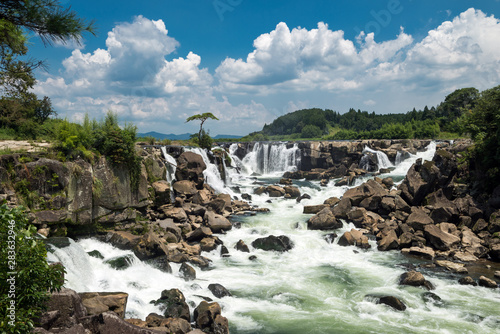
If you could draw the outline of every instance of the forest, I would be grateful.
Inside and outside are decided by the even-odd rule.
[[[279,117],[270,124],[265,124],[261,132],[255,132],[247,136],[245,140],[252,139],[257,140],[276,139],[314,139],[337,140],[362,139],[419,139],[445,137],[456,137],[464,131],[462,124],[463,117],[474,108],[481,93],[475,88],[463,88],[457,90],[445,97],[445,100],[436,107],[425,107],[422,111],[414,109],[405,113],[391,114],[378,114],[371,112],[352,109],[343,114],[329,109],[324,110],[316,108],[299,110]]]

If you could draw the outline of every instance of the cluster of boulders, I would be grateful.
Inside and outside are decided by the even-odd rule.
[[[155,305],[159,305],[165,315],[160,315],[153,313],[148,316],[145,321],[138,319],[123,319],[128,296],[126,293],[77,293],[73,290],[64,288],[60,291],[53,293],[49,302],[47,310],[37,321],[39,327],[35,328],[34,333],[42,334],[47,333],[96,334],[112,334],[116,333],[139,334],[173,333],[178,334],[229,333],[227,319],[221,315],[221,308],[219,303],[203,301],[195,308],[193,318],[191,318],[189,308],[182,293],[178,289],[164,290],[158,300],[152,301]]]
[[[467,172],[458,162],[460,155],[456,146],[438,149],[432,161],[419,160],[412,166],[403,182],[396,188],[391,178],[381,179],[376,177],[357,187],[349,189],[341,198],[330,198],[323,204],[305,207],[303,212],[316,214],[307,221],[308,229],[325,230],[333,230],[342,226],[341,219],[353,224],[357,228],[346,232],[336,241],[341,245],[355,245],[361,248],[369,248],[369,237],[374,236],[377,241],[377,248],[382,251],[398,249],[407,254],[419,256],[435,261],[435,265],[457,273],[467,274],[467,263],[485,259],[500,262],[500,209],[499,202],[494,193],[489,202],[481,204],[470,195],[470,188],[460,179]],[[500,188],[495,192],[500,194]]]

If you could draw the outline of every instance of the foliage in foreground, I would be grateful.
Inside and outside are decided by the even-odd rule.
[[[22,208],[9,209],[5,203],[0,208],[0,256],[1,260],[0,266],[0,333],[29,333],[34,326],[34,319],[43,311],[52,291],[59,291],[64,282],[64,268],[60,266],[49,266],[46,260],[47,251],[43,242],[35,237],[36,233],[36,228],[28,223],[27,217]],[[15,301],[15,312],[11,313],[12,307],[11,301]],[[14,313],[16,318],[10,315]]]

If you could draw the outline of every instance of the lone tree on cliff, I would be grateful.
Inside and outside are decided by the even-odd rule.
[[[198,143],[201,143],[202,141],[203,129],[203,125],[206,120],[211,119],[218,120],[218,118],[211,113],[209,111],[208,113],[198,114],[191,116],[185,120],[188,122],[195,120],[199,120],[201,122],[200,125],[200,129],[198,135]]]

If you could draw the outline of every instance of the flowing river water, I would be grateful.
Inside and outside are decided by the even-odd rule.
[[[233,222],[240,222],[241,226],[219,236],[230,252],[230,257],[220,257],[220,248],[204,255],[212,260],[210,270],[197,270],[197,279],[188,283],[178,276],[179,265],[172,263],[173,273],[167,274],[139,261],[131,251],[123,251],[95,239],[82,239],[49,255],[49,260],[62,262],[67,269],[67,286],[78,291],[121,291],[129,293],[127,317],[145,318],[151,312],[161,313],[150,301],[159,298],[162,290],[176,288],[183,292],[192,309],[202,301],[202,296],[210,297],[223,307],[222,314],[229,319],[231,333],[245,334],[276,333],[284,334],[359,333],[500,333],[500,291],[485,288],[458,285],[458,278],[444,272],[428,270],[422,272],[436,287],[432,295],[422,288],[398,285],[399,276],[406,271],[408,263],[418,265],[422,260],[405,257],[398,251],[378,252],[375,240],[370,240],[371,248],[364,251],[353,246],[343,247],[325,240],[326,232],[306,230],[306,220],[312,216],[301,213],[304,205],[320,204],[331,196],[341,197],[348,187],[335,187],[333,180],[325,187],[320,187],[319,182],[301,180],[293,183],[312,197],[299,203],[292,199],[276,198],[271,199],[266,195],[252,195],[252,204],[269,208],[271,212],[231,218]],[[231,185],[239,187],[242,193],[253,193],[256,183],[271,184],[277,182],[285,170],[292,170],[297,162],[296,147],[266,148],[261,145],[241,161],[233,155],[233,163],[239,164],[240,174],[234,169],[227,169]],[[270,235],[288,235],[295,247],[286,253],[268,252],[251,248],[251,254],[237,251],[234,247],[240,239],[249,245],[256,239]],[[436,146],[432,142],[426,150],[401,162],[388,175],[400,182],[416,158],[432,159]],[[401,313],[376,302],[368,295],[389,295],[399,297],[408,308]],[[118,255],[130,255],[133,260],[132,266],[118,272],[103,262]],[[232,297],[214,298],[207,288],[210,283],[220,283],[232,293]],[[271,150],[265,163],[259,162],[259,150]],[[98,249],[106,259],[92,258],[86,253]],[[216,180],[218,171],[208,168],[206,179]],[[339,235],[355,226],[344,223],[344,227],[335,232]],[[255,172],[263,172],[263,176],[249,176]],[[224,192],[219,182],[216,189]],[[257,259],[251,260],[249,255],[255,255]]]

